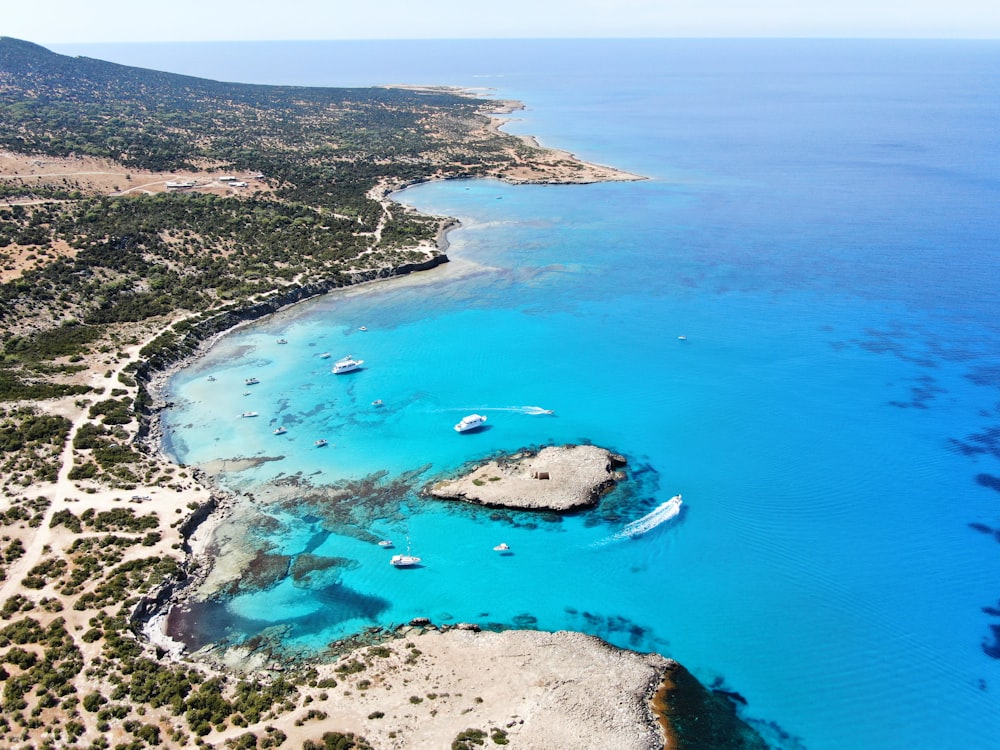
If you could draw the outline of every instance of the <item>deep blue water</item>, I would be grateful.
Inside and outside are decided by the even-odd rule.
[[[463,228],[450,234],[452,263],[437,272],[329,296],[234,333],[172,381],[171,448],[188,465],[252,455],[284,458],[220,477],[228,486],[252,491],[277,478],[322,485],[387,471],[379,488],[347,487],[349,513],[332,518],[313,500],[285,503],[249,533],[276,552],[346,558],[353,563],[233,598],[212,614],[211,636],[282,626],[291,646],[310,649],[369,624],[392,624],[417,616],[592,632],[622,646],[663,652],[748,699],[744,715],[763,724],[773,743],[813,748],[994,747],[1000,726],[1000,340],[996,266],[1000,249],[1000,43],[984,42],[564,41],[299,43],[58,47],[63,51],[226,80],[313,85],[408,83],[484,86],[529,105],[506,129],[651,178],[644,182],[585,186],[509,186],[487,181],[437,183],[406,190],[398,198],[427,212],[460,217]],[[491,451],[584,439],[626,454],[631,479],[595,512],[557,520],[441,505],[386,485],[414,470],[413,488]],[[634,541],[608,538],[679,491],[686,501],[682,515]],[[424,567],[395,571],[373,539],[410,540]],[[365,370],[336,378],[320,353],[364,357]],[[490,430],[458,437],[450,426],[470,410],[488,414]],[[515,554],[499,558],[489,548],[508,541]],[[262,380],[244,397],[243,378]],[[530,414],[535,405],[555,410],[552,416]]]

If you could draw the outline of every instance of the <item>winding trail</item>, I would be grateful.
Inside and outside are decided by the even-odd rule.
[[[84,493],[68,477],[74,466],[74,440],[80,428],[93,420],[89,416],[89,406],[79,407],[75,405],[76,396],[61,401],[77,412],[72,420],[60,457],[60,467],[56,482],[34,487],[33,491],[49,500],[41,522],[24,540],[25,553],[8,567],[6,579],[0,583],[0,601],[4,601],[19,590],[24,576],[39,562],[54,538],[54,533],[50,525],[54,514],[84,500],[87,507],[113,507],[112,503],[122,494],[122,490],[107,490],[94,493]],[[118,376],[134,359],[140,350],[149,341],[142,341],[124,350],[128,356],[120,359],[108,378],[96,371],[93,375],[94,380],[118,382]],[[139,488],[138,493],[142,494],[146,491]]]

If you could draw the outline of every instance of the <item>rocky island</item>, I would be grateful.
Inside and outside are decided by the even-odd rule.
[[[426,491],[433,497],[471,502],[490,507],[501,507],[534,510],[571,511],[594,506],[602,495],[624,476],[618,469],[626,464],[624,457],[602,448],[590,445],[568,445],[564,446],[547,446],[536,452],[527,450],[486,462],[460,477],[435,483]]]

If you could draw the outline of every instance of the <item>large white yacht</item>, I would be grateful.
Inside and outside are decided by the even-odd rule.
[[[487,420],[486,416],[476,414],[472,414],[465,417],[457,424],[454,427],[455,431],[460,433],[472,431],[481,428]]]
[[[331,372],[334,374],[342,374],[355,371],[361,368],[364,363],[364,360],[356,360],[350,355],[349,355],[337,361],[333,366]]]

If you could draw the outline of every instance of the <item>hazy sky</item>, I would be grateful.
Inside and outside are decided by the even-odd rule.
[[[490,0],[478,3],[472,0],[93,0],[31,0],[6,3],[0,15],[0,34],[46,44],[103,42],[340,39],[539,37],[657,37],[688,36],[977,37],[1000,38],[1000,0]]]

